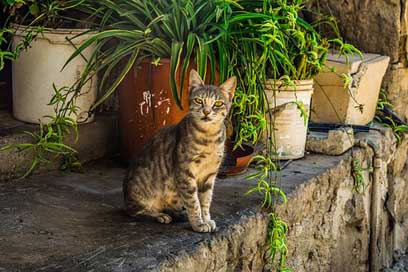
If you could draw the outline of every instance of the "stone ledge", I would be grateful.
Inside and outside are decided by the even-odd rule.
[[[7,271],[31,271],[37,269],[44,271],[62,271],[69,266],[75,271],[87,271],[92,268],[96,271],[113,271],[120,268],[124,271],[193,271],[192,267],[198,268],[202,271],[221,271],[239,269],[246,271],[257,271],[264,266],[263,255],[265,251],[266,226],[267,220],[258,207],[261,200],[257,194],[243,195],[255,183],[246,181],[242,177],[225,179],[217,182],[212,213],[219,226],[219,231],[215,234],[201,234],[192,232],[188,224],[184,222],[165,225],[152,222],[136,222],[124,215],[121,211],[122,202],[121,185],[124,169],[110,165],[99,164],[87,170],[87,174],[71,174],[55,173],[36,176],[24,181],[14,181],[1,185],[0,221],[4,223],[0,227],[0,266]],[[285,190],[291,195],[308,184],[313,177],[324,176],[333,169],[343,165],[349,156],[349,154],[339,157],[309,155],[305,159],[293,162],[283,171],[283,178],[288,181],[284,185]]]
[[[245,195],[245,192],[255,184],[245,180],[243,176],[220,180],[216,182],[212,214],[219,228],[218,232],[213,234],[193,233],[187,222],[176,222],[169,225],[133,220],[122,212],[121,184],[125,169],[109,163],[99,162],[88,167],[86,174],[51,173],[36,176],[24,181],[16,181],[0,184],[0,271],[91,271],[259,271],[271,269],[264,258],[267,220],[265,213],[259,209],[260,198],[257,194]],[[294,271],[368,271],[369,263],[371,182],[369,172],[364,172],[368,186],[364,194],[354,193],[350,170],[351,151],[341,156],[308,155],[303,159],[292,162],[282,173],[284,191],[288,194],[288,203],[279,205],[278,212],[289,224],[288,242],[289,254],[287,262]],[[353,155],[360,159],[365,167],[371,165],[373,150],[356,148]],[[373,136],[380,145],[392,144],[377,132],[373,132],[365,137]],[[387,211],[380,210],[378,215],[388,220]],[[391,248],[383,247],[384,256],[389,256]],[[382,246],[382,235],[377,239]],[[389,230],[383,225],[384,232]]]
[[[79,141],[75,143],[73,135],[69,135],[66,140],[67,144],[77,150],[81,161],[85,162],[97,159],[114,152],[118,150],[118,127],[116,114],[108,113],[102,113],[97,116],[95,121],[91,123],[79,126]],[[17,121],[2,113],[0,117],[0,147],[10,144],[27,143],[32,141],[31,137],[24,133],[24,131],[34,132],[38,130],[38,125],[29,124]],[[33,158],[33,154],[28,152],[23,152],[19,153],[14,150],[0,152],[0,180],[4,180],[19,177],[28,169]],[[46,171],[58,169],[61,163],[61,159],[55,159],[45,167],[39,168],[36,173],[46,172]]]

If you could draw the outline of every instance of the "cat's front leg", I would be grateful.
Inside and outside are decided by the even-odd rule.
[[[202,220],[202,213],[200,203],[198,196],[198,192],[197,185],[195,179],[191,175],[189,176],[185,174],[181,173],[178,178],[178,189],[186,210],[189,222],[195,232],[211,232],[212,228],[210,224]]]
[[[208,179],[198,186],[198,194],[200,202],[202,214],[202,218],[204,222],[208,223],[211,227],[212,231],[216,229],[216,225],[215,221],[211,219],[210,210],[210,208],[212,200],[213,191],[216,175],[216,173],[213,173],[207,178]]]

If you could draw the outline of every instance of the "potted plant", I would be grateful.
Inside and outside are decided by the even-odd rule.
[[[92,45],[96,46],[95,55],[89,59],[83,77],[85,79],[90,71],[102,71],[100,88],[106,91],[92,108],[97,107],[119,87],[121,137],[122,147],[122,157],[126,159],[132,154],[139,151],[145,141],[161,127],[177,122],[184,116],[187,105],[187,74],[191,68],[195,67],[201,76],[211,83],[216,79],[217,57],[217,52],[214,46],[219,37],[226,34],[222,29],[223,13],[231,7],[227,2],[199,0],[195,1],[182,0],[172,1],[143,1],[139,0],[131,1],[122,0],[114,1],[89,1],[89,7],[82,10],[94,17],[96,21],[100,22],[100,32],[96,34],[83,43],[71,57],[68,63]],[[118,75],[113,81],[109,81],[111,73],[116,70]]]
[[[81,20],[82,16],[77,10],[83,1],[73,0],[69,1],[55,0],[31,0],[26,2],[18,1],[5,1],[9,4],[6,8],[9,15],[2,33],[12,34],[12,39],[9,58],[13,60],[12,65],[13,89],[13,114],[16,119],[31,123],[50,122],[50,116],[55,116],[55,104],[50,102],[55,94],[55,88],[67,90],[71,93],[66,95],[70,110],[65,110],[64,115],[79,123],[85,123],[93,120],[93,116],[88,115],[90,106],[95,102],[97,82],[95,75],[78,89],[76,85],[88,58],[89,58],[93,48],[91,48],[73,61],[62,72],[61,70],[65,62],[74,51],[90,34],[79,35],[89,31]]]
[[[24,177],[30,174],[40,165],[45,165],[52,161],[61,161],[61,169],[81,170],[81,166],[77,156],[77,151],[65,144],[65,137],[73,132],[76,140],[78,136],[78,123],[84,123],[92,121],[93,116],[88,116],[89,108],[96,96],[96,75],[91,75],[84,81],[80,76],[86,63],[86,58],[90,57],[89,52],[83,52],[81,59],[75,60],[67,71],[60,72],[66,59],[74,50],[78,35],[90,31],[86,29],[81,30],[71,29],[84,25],[84,15],[77,9],[85,2],[81,0],[64,1],[60,0],[18,1],[8,0],[3,2],[4,6],[4,11],[7,16],[5,23],[0,32],[0,44],[9,43],[0,50],[0,71],[4,60],[12,61],[13,87],[13,113],[16,118],[26,122],[39,123],[39,130],[32,132],[25,131],[31,138],[30,142],[1,146],[0,151],[14,149],[20,152],[29,152],[33,158],[28,168],[24,167]]]
[[[313,78],[323,67],[326,60],[326,55],[330,48],[338,48],[341,55],[359,53],[353,46],[343,42],[339,35],[331,39],[324,37],[319,30],[319,26],[326,24],[336,31],[336,26],[332,18],[321,15],[313,22],[306,21],[303,17],[306,11],[303,0],[288,1],[284,0],[273,1],[266,0],[262,1],[241,1],[242,9],[236,11],[229,21],[229,32],[232,33],[224,43],[227,48],[228,63],[239,63],[234,70],[237,77],[243,79],[236,92],[234,108],[232,114],[237,132],[238,144],[249,140],[253,142],[257,142],[264,129],[270,135],[268,143],[274,147],[278,159],[295,159],[303,156],[307,130],[310,100],[313,89]]]

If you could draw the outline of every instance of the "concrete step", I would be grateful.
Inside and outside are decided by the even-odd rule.
[[[120,271],[124,272],[137,271],[273,271],[266,257],[267,215],[259,206],[263,199],[257,194],[246,195],[247,190],[255,186],[257,182],[245,180],[245,175],[217,180],[211,212],[218,227],[217,233],[203,234],[193,232],[187,222],[180,221],[164,225],[155,222],[131,219],[122,212],[122,180],[126,170],[112,161],[98,161],[87,166],[84,174],[57,172],[44,173],[25,180],[14,180],[0,184],[0,272],[57,271]],[[286,243],[288,248],[287,264],[294,271],[366,272],[372,267],[382,268],[391,264],[394,246],[407,246],[402,236],[405,232],[404,201],[404,187],[399,177],[397,188],[390,172],[387,177],[387,165],[392,162],[393,147],[380,132],[357,135],[358,140],[365,139],[381,153],[381,165],[376,159],[376,190],[373,189],[373,174],[366,170],[360,173],[365,177],[367,186],[363,193],[356,193],[353,189],[353,181],[351,167],[352,157],[359,159],[364,170],[373,166],[373,153],[371,149],[355,149],[340,156],[332,156],[308,154],[302,159],[291,162],[281,173],[282,186],[288,197],[288,202],[277,204],[277,212],[289,226]],[[374,240],[375,250],[370,252],[370,242]],[[389,223],[398,224],[393,229]],[[373,207],[378,207],[372,216]],[[392,169],[398,168],[394,162]]]
[[[88,166],[85,174],[66,174],[59,172],[38,175],[22,181],[14,181],[0,185],[0,271],[131,271],[217,271],[221,270],[236,271],[242,268],[246,271],[258,271],[264,265],[263,256],[265,252],[266,227],[267,221],[265,215],[259,208],[261,200],[257,194],[245,195],[246,190],[256,185],[240,176],[217,181],[212,210],[212,214],[218,225],[218,232],[213,234],[202,234],[193,232],[187,222],[178,222],[167,225],[151,222],[136,221],[126,216],[122,211],[122,196],[121,187],[125,170],[111,162],[103,161]],[[311,155],[302,160],[294,162],[287,167],[283,174],[286,181],[284,185],[285,191],[290,194],[314,177],[321,175],[330,169],[340,164],[348,155],[337,157],[326,157]]]
[[[78,151],[78,155],[81,161],[85,162],[103,157],[104,156],[118,151],[118,130],[117,117],[115,113],[101,113],[96,116],[96,120],[90,124],[79,125],[79,139],[76,143],[72,132],[67,138],[66,143]],[[30,143],[33,139],[23,131],[35,132],[38,131],[39,126],[22,122],[16,120],[6,111],[0,111],[0,147],[11,144],[26,143]],[[0,180],[5,180],[22,176],[30,167],[33,157],[33,153],[27,152],[18,152],[13,149],[0,152]],[[58,169],[61,164],[61,158],[51,158],[51,163],[38,169],[36,173],[46,172],[46,171]]]

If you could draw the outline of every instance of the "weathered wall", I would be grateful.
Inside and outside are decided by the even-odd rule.
[[[307,182],[297,182],[296,173],[307,176],[315,171],[315,165],[323,166],[326,159],[315,156],[309,161],[305,159],[296,162],[295,170],[290,164],[283,172],[283,188],[289,192],[288,203],[277,206],[277,212],[288,224],[287,244],[289,251],[287,258],[287,264],[293,271],[300,272],[326,271],[337,272],[351,271],[356,272],[379,271],[392,265],[395,258],[405,252],[408,247],[408,202],[407,196],[408,184],[406,180],[408,173],[407,153],[408,140],[406,140],[396,149],[395,140],[390,130],[382,130],[369,132],[356,134],[356,141],[360,148],[355,148],[353,154],[344,155],[335,163],[319,174],[311,174]],[[265,258],[266,218],[261,212],[244,218],[232,228],[209,244],[203,244],[192,253],[181,254],[175,258],[162,264],[159,271],[277,271],[261,260]],[[363,172],[367,186],[363,194],[353,191],[353,180],[351,166],[353,157],[362,162]]]
[[[407,158],[408,150],[408,140],[406,137],[398,148],[395,154],[394,154],[392,162],[388,166],[388,193],[385,208],[390,215],[392,220],[390,222],[394,230],[390,233],[392,236],[392,242],[391,246],[394,253],[394,257],[396,258],[402,254],[408,252],[408,174],[408,162]]]
[[[331,169],[323,175],[314,178],[291,195],[288,204],[278,208],[278,212],[288,222],[290,230],[288,237],[288,244],[289,250],[288,265],[296,271],[378,271],[391,265],[395,259],[408,249],[408,198],[406,194],[408,187],[408,168],[407,157],[408,141],[406,140],[396,149],[389,131],[383,134],[378,133],[358,134],[356,139],[368,144],[368,147],[356,150],[354,156],[363,162],[363,168],[372,168],[372,171],[363,171],[368,186],[363,194],[358,193],[353,191],[353,179],[351,175],[351,157],[343,161],[336,167]]]
[[[278,212],[288,222],[290,231],[288,238],[289,255],[287,259],[289,267],[298,272],[305,271],[368,271],[370,222],[369,214],[370,206],[369,195],[372,187],[370,185],[363,195],[352,192],[353,181],[350,175],[351,159],[347,159],[337,167],[330,170],[323,175],[313,179],[294,194],[287,205],[279,207]],[[358,152],[358,157],[362,158],[366,166],[368,156]],[[367,173],[364,174],[368,178]]]
[[[406,105],[408,102],[408,45],[407,41],[408,37],[408,1],[404,0],[343,0],[339,1],[325,0],[314,0],[311,5],[314,9],[318,9],[327,14],[331,13],[338,19],[340,31],[345,40],[352,43],[364,52],[381,54],[391,57],[390,65],[383,81],[383,84],[388,93],[388,97],[392,102],[397,113],[406,120],[408,120],[408,109]]]
[[[265,265],[264,256],[266,250],[265,243],[267,236],[265,225],[269,222],[264,214],[253,215],[255,216],[244,217],[224,234],[210,242],[210,244],[203,244],[192,254],[185,253],[163,263],[156,271],[167,272],[190,271],[245,271],[249,272],[254,271],[262,271]]]

